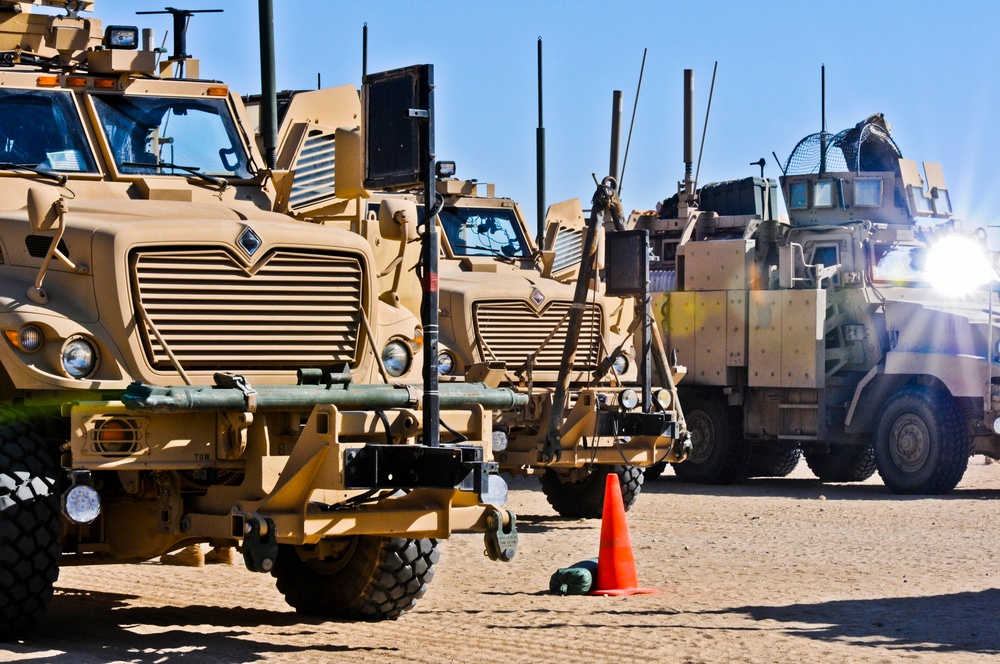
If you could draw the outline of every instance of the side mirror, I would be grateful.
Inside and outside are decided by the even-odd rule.
[[[411,200],[397,199],[384,199],[379,205],[379,232],[383,238],[395,240],[402,240],[407,243],[418,238],[417,227],[419,219],[415,202]]]
[[[60,193],[54,189],[30,187],[27,194],[27,208],[29,220],[33,231],[38,232],[51,231],[58,228],[61,217],[67,210],[65,202]]]

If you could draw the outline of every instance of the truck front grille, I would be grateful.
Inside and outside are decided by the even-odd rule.
[[[532,370],[556,371],[560,368],[569,322],[570,302],[552,302],[539,313],[528,303],[521,301],[480,303],[474,311],[479,350],[486,361],[496,360],[505,362],[508,369],[517,369],[523,365],[530,354],[537,352]],[[576,351],[574,370],[593,371],[597,366],[602,325],[602,313],[600,307],[588,303],[584,311],[580,336]]]
[[[248,270],[222,248],[176,250],[143,250],[132,253],[133,296],[149,317],[165,344],[185,369],[219,370],[266,369],[293,369],[356,362],[359,351],[360,320],[363,303],[363,271],[359,259],[351,255],[276,249]],[[140,332],[150,366],[167,370],[173,366],[156,333],[146,324],[140,322]],[[137,321],[144,321],[140,311],[136,311]]]

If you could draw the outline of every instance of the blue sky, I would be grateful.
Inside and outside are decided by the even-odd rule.
[[[697,151],[714,61],[720,63],[699,182],[722,181],[760,173],[750,162],[765,156],[767,177],[780,175],[771,151],[784,160],[801,137],[820,129],[820,67],[826,64],[827,129],[838,132],[875,112],[884,112],[905,157],[942,163],[957,215],[974,225],[1000,225],[1000,37],[1000,2],[996,1],[770,2],[620,0],[616,3],[560,0],[510,1],[275,0],[278,88],[315,88],[319,73],[324,85],[360,84],[363,23],[369,26],[369,72],[428,62],[435,66],[438,158],[456,160],[459,176],[497,183],[498,194],[518,199],[530,221],[535,217],[535,128],[537,124],[536,39],[543,38],[548,201],[591,196],[594,188],[591,174],[607,175],[613,89],[624,91],[624,136],[628,129],[644,47],[648,52],[622,194],[625,209],[646,209],[675,192],[682,175],[682,69],[695,69]],[[188,51],[200,59],[203,77],[219,78],[241,92],[260,92],[256,0],[97,0],[95,15],[107,24],[136,24],[157,29],[158,41],[171,26],[169,16],[135,16],[135,10],[156,10],[168,5],[189,9],[225,9],[225,13],[195,16],[188,34]]]

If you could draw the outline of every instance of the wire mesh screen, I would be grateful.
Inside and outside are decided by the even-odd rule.
[[[794,148],[784,166],[784,175],[799,175],[819,173],[822,167],[825,172],[893,171],[897,160],[903,156],[890,135],[891,128],[881,114],[876,114],[859,123],[854,127],[835,134],[819,132],[806,136]]]

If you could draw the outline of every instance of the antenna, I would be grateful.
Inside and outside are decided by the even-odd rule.
[[[621,178],[618,182],[618,187],[617,194],[621,194],[627,161],[634,123],[644,70],[644,66],[648,49],[644,47],[643,55],[634,103],[633,110],[628,137],[626,143],[625,155],[622,166]]]
[[[821,128],[820,141],[821,145],[820,166],[819,175],[825,174],[826,170],[827,133],[826,127],[825,108],[825,63],[821,67]]]
[[[708,101],[699,154],[692,193],[696,191],[700,173],[700,167],[702,159],[704,146],[707,133],[707,128],[714,91],[714,85],[715,85],[718,61],[715,61],[710,89],[710,93]]]
[[[362,80],[367,74],[368,45],[368,30],[367,21],[363,25],[362,67]]]
[[[611,137],[609,170],[609,176],[617,182],[619,173],[620,140],[621,126],[622,100],[622,91],[614,89],[613,95]]]
[[[276,168],[277,150],[277,92],[275,66],[273,0],[258,0],[259,20],[262,94],[260,110],[260,126],[265,164],[268,169]]]
[[[536,130],[536,187],[537,191],[536,230],[536,242],[538,250],[542,249],[544,238],[545,202],[545,132],[543,123],[542,40],[540,36],[537,41],[538,97],[538,126]]]

